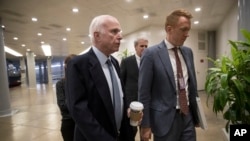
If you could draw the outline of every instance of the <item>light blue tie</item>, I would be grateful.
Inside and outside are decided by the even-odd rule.
[[[107,62],[109,70],[112,83],[113,97],[113,103],[116,122],[117,129],[119,130],[120,128],[122,117],[121,102],[120,92],[119,90],[117,78],[116,78],[114,70],[112,66],[112,64],[109,58],[107,61]]]

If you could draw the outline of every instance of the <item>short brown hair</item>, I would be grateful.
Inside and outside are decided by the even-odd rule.
[[[71,54],[67,56],[64,61],[64,64],[67,65],[67,64],[70,60],[76,56],[78,55],[75,54]]]
[[[175,10],[170,13],[171,14],[166,17],[165,27],[170,26],[174,26],[177,22],[179,18],[179,17],[183,16],[187,18],[187,19],[191,19],[193,17],[190,12],[186,11],[188,10],[181,9],[177,9],[179,10]]]

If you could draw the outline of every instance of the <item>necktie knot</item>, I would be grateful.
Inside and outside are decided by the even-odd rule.
[[[110,66],[112,66],[112,63],[110,59],[107,59],[106,63]]]
[[[172,49],[176,54],[178,51],[178,47],[173,47]]]

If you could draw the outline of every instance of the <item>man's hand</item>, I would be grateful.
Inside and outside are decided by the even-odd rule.
[[[145,128],[141,127],[140,134],[142,140],[145,141],[149,141],[151,138],[151,128]]]
[[[139,124],[139,126],[142,120],[143,114],[143,112],[140,112],[140,117]],[[127,115],[130,119],[130,114],[131,110],[129,107],[127,110]]]

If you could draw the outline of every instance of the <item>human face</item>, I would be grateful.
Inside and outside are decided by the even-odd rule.
[[[176,24],[176,25],[171,26],[167,26],[166,30],[167,32],[167,40],[172,44],[175,46],[182,46],[184,43],[186,39],[189,35],[188,35],[191,28],[191,24],[190,20],[185,17],[181,16]]]
[[[105,19],[104,24],[103,22],[102,28],[100,32],[95,32],[95,36],[97,37],[98,47],[104,54],[108,56],[113,53],[119,50],[120,42],[122,38],[121,32],[121,28],[119,23],[118,20],[112,17],[108,17],[110,18]]]
[[[141,57],[144,50],[144,49],[148,47],[148,41],[143,39],[139,39],[141,40],[138,40],[138,44],[135,46],[136,54],[140,57]]]

